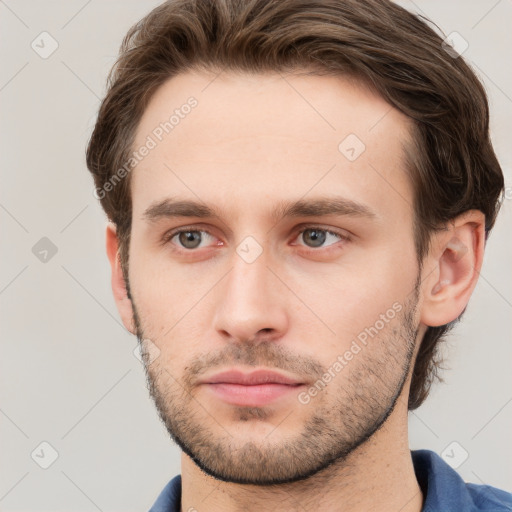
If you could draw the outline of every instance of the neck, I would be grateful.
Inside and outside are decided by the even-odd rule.
[[[354,512],[389,512],[421,512],[423,496],[416,478],[408,444],[407,415],[406,401],[400,399],[394,410],[385,423],[369,440],[357,448],[348,456],[305,480],[272,486],[243,485],[220,481],[206,474],[186,455],[182,453],[182,511],[206,509],[210,512],[228,512],[257,510],[262,511],[274,511],[277,507],[283,512],[302,510],[312,510]]]

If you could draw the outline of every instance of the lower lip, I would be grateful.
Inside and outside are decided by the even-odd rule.
[[[246,385],[227,383],[210,383],[206,385],[214,394],[229,404],[241,406],[261,406],[272,402],[280,398],[297,392],[301,385],[288,385],[273,383],[257,385]]]

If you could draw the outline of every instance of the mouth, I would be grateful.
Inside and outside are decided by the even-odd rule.
[[[230,370],[228,371],[219,373],[205,379],[201,383],[217,398],[229,404],[234,405],[252,407],[262,406],[296,393],[299,388],[305,385],[305,383],[280,373],[267,370],[260,370],[249,373],[244,373],[237,370]]]

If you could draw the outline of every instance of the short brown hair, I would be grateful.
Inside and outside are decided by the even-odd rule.
[[[149,101],[159,86],[172,77],[187,70],[236,71],[253,73],[310,70],[317,74],[352,75],[370,85],[387,101],[414,121],[414,150],[406,155],[414,191],[415,241],[419,265],[428,251],[431,233],[470,208],[485,213],[486,238],[494,224],[504,187],[503,175],[490,141],[488,104],[484,88],[464,60],[443,48],[443,40],[426,22],[390,1],[378,0],[170,0],[157,7],[130,29],[122,42],[119,56],[108,77],[108,90],[99,110],[98,118],[87,149],[87,166],[94,177],[96,189],[101,191],[101,204],[109,218],[116,226],[120,244],[120,257],[126,282],[128,278],[128,262],[132,213],[129,174],[113,186],[104,187],[129,158],[137,126]],[[425,400],[439,367],[437,344],[455,322],[445,326],[428,328],[416,359],[409,398],[409,410],[415,409]]]

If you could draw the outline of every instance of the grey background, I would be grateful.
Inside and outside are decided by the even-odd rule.
[[[126,30],[160,2],[82,0],[46,1],[0,0],[1,71],[0,76],[1,165],[0,213],[2,263],[0,267],[1,348],[0,369],[0,511],[146,511],[169,479],[180,472],[179,449],[171,443],[150,402],[141,365],[133,353],[137,341],[120,324],[110,289],[110,271],[103,244],[106,219],[92,193],[94,187],[84,162],[85,149],[105,87],[105,80]],[[512,447],[508,436],[512,430],[511,341],[512,182],[510,173],[511,149],[512,74],[510,64],[512,1],[404,1],[400,4],[433,19],[446,35],[456,30],[470,44],[464,55],[482,79],[490,96],[493,142],[507,177],[507,198],[487,248],[481,278],[463,320],[444,347],[449,370],[443,373],[446,383],[436,385],[427,403],[410,415],[410,448],[427,448],[461,462],[466,450],[468,457],[457,469],[466,481],[486,483],[512,491]],[[60,46],[45,60],[30,45],[44,30],[50,33]],[[46,441],[59,455],[47,470],[39,465],[51,462],[52,449],[39,443]]]

